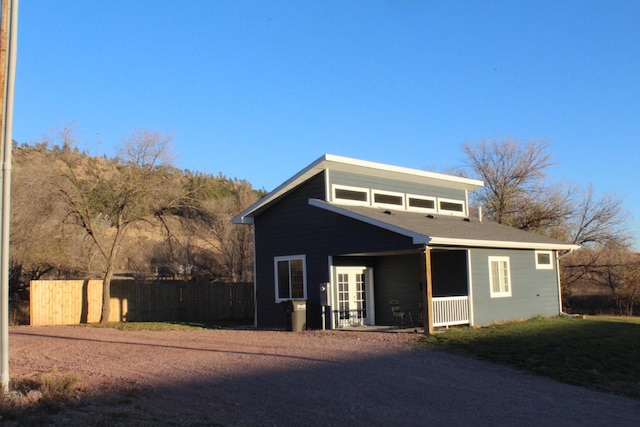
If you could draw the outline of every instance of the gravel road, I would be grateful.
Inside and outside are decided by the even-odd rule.
[[[121,425],[374,426],[382,425],[441,426],[529,426],[556,425],[569,426],[640,425],[640,401],[593,391],[526,374],[503,366],[411,345],[414,334],[327,331],[287,332],[244,330],[132,331],[79,327],[15,327],[10,330],[10,366],[12,379],[26,377],[55,368],[59,371],[75,373],[83,379],[83,392],[74,406],[53,414],[46,420],[53,425]]]

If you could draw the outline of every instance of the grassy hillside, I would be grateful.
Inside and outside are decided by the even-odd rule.
[[[126,165],[116,159],[96,158],[69,147],[48,147],[45,143],[34,146],[15,147],[13,153],[11,246],[11,281],[14,292],[24,290],[31,279],[58,278],[99,278],[104,268],[96,254],[96,248],[83,230],[72,223],[61,194],[65,169],[70,163],[73,167],[73,173],[83,186],[92,186],[91,196],[97,199],[89,203],[109,205],[110,189],[119,182],[120,174],[126,172]],[[247,231],[228,223],[231,217],[261,196],[262,192],[254,190],[248,182],[217,175],[195,173],[172,167],[164,167],[156,173],[162,173],[164,190],[189,195],[185,202],[147,216],[130,230],[122,245],[122,253],[116,269],[116,273],[148,277],[172,275],[187,271],[212,280],[228,278],[237,268],[229,265],[224,252],[238,239],[238,233]],[[116,231],[108,212],[97,209],[92,221],[100,222],[99,230],[107,236]],[[250,252],[252,248],[244,244],[243,251]]]

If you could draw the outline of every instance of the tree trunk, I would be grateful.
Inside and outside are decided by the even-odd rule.
[[[110,287],[112,275],[112,269],[110,266],[107,270],[103,279],[102,306],[101,314],[100,323],[108,323],[110,314]]]

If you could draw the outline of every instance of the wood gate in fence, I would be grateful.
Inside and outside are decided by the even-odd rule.
[[[182,321],[191,322],[254,318],[253,283],[200,283],[181,281],[149,281],[113,280],[111,284],[110,316],[108,320],[113,322],[132,321]],[[34,326],[57,325],[64,325],[99,322],[102,304],[102,280],[39,280],[30,282],[30,324]]]

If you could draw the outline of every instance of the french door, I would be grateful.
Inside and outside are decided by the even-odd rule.
[[[334,311],[335,327],[340,328],[359,326],[372,323],[373,319],[372,288],[369,279],[371,275],[369,269],[358,267],[340,267],[336,269],[336,294],[335,296],[337,305]]]

